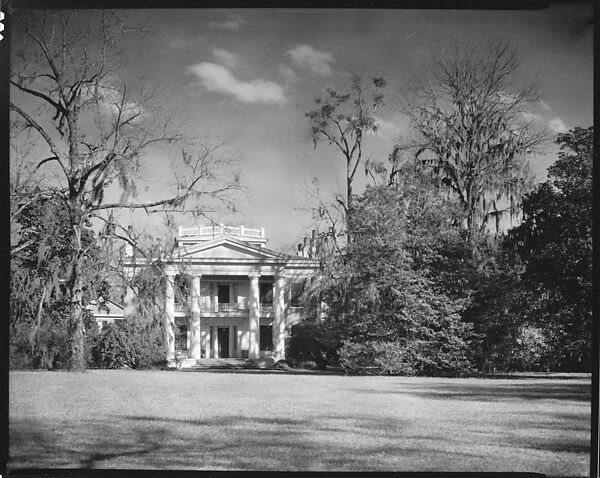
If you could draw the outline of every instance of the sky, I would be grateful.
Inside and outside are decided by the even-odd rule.
[[[239,159],[240,178],[248,194],[238,197],[239,212],[214,214],[214,221],[267,229],[268,248],[291,253],[304,234],[310,234],[311,214],[306,209],[313,201],[310,183],[317,177],[324,197],[344,191],[345,167],[339,152],[324,142],[314,148],[305,112],[314,108],[314,98],[324,95],[325,88],[347,89],[354,74],[368,79],[383,76],[387,82],[385,107],[376,112],[381,126],[377,135],[369,137],[365,145],[366,157],[384,162],[398,140],[411,134],[409,124],[399,107],[404,80],[430,58],[433,50],[454,39],[478,44],[492,38],[504,39],[517,49],[524,79],[536,79],[541,89],[541,100],[532,108],[531,115],[555,134],[576,126],[588,127],[593,121],[593,31],[585,19],[593,17],[591,4],[565,4],[534,11],[510,11],[274,9],[200,9],[135,11],[136,20],[151,22],[155,34],[142,45],[136,45],[134,67],[148,71],[152,80],[167,87],[174,103],[182,106],[189,118],[189,130],[226,141],[225,153]],[[141,197],[158,197],[169,191],[169,154],[154,152],[149,155]],[[540,181],[544,179],[548,165],[556,159],[556,146],[548,145],[541,155],[531,159],[531,167]],[[151,226],[152,220],[137,216],[136,223]],[[368,182],[361,171],[357,193]],[[181,219],[181,226],[194,226],[187,220]]]

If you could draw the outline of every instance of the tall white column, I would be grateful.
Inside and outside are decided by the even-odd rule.
[[[192,297],[191,310],[192,314],[191,329],[191,344],[190,357],[196,359],[201,359],[201,343],[200,338],[201,320],[200,297],[200,285],[201,275],[194,275],[192,281]]]
[[[213,292],[212,300],[211,301],[213,305],[213,312],[219,312],[218,297],[218,283],[214,283],[211,287]]]
[[[171,361],[175,359],[175,312],[174,289],[174,283],[175,273],[171,270],[167,270],[165,273],[165,335],[167,346],[167,360]]]
[[[215,321],[215,325],[213,327],[213,332],[211,348],[212,349],[211,353],[211,357],[214,358],[218,358],[219,356],[218,343],[218,327]]]
[[[286,323],[285,316],[285,277],[281,274],[275,275],[275,284],[273,298],[274,315],[273,334],[274,356],[274,360],[283,360],[285,357],[285,327]]]
[[[210,329],[207,323],[206,322],[208,321],[204,321],[203,326],[203,328],[201,328],[201,335],[202,347],[205,351],[204,358],[209,358],[210,356],[210,339],[209,341],[210,336],[209,333]]]
[[[260,350],[259,352],[260,345],[259,308],[260,293],[259,292],[259,281],[260,273],[249,274],[250,281],[249,296],[249,359],[259,359]]]
[[[240,357],[243,357],[243,353],[244,349],[249,355],[249,322],[248,318],[243,318],[241,322],[241,336],[240,353]]]

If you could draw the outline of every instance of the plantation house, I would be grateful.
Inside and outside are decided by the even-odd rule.
[[[165,296],[165,320],[169,365],[191,365],[200,358],[244,358],[255,359],[269,357],[279,361],[285,357],[285,342],[291,326],[303,319],[303,310],[298,300],[305,282],[318,268],[318,261],[312,259],[310,248],[299,245],[297,256],[275,252],[265,247],[267,241],[264,229],[217,225],[204,227],[179,228],[174,254],[163,265]]]

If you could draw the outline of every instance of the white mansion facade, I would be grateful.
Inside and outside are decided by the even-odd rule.
[[[205,227],[179,228],[174,254],[165,262],[163,272],[165,288],[165,323],[168,348],[167,357],[170,367],[178,363],[191,364],[202,358],[244,358],[255,359],[268,357],[278,360],[285,358],[285,344],[291,326],[303,319],[303,310],[298,301],[303,284],[318,268],[318,263],[307,249],[299,246],[299,255],[295,256],[276,252],[264,247],[267,241],[264,229],[217,225]],[[175,287],[185,277],[187,281],[186,294],[176,300]]]

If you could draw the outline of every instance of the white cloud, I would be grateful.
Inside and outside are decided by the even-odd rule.
[[[556,117],[548,121],[548,128],[555,133],[564,133],[568,131],[569,129],[562,119],[558,117]]]
[[[327,52],[320,52],[315,50],[309,45],[298,45],[298,46],[285,52],[285,54],[290,56],[293,62],[297,67],[308,68],[314,73],[325,75],[331,75],[332,72],[329,64],[335,61],[332,54]]]
[[[543,110],[550,111],[552,111],[552,109],[544,100],[540,100],[539,102],[540,106]]]
[[[209,22],[209,28],[224,29],[224,30],[239,31],[242,25],[245,21],[240,17],[230,17],[230,19],[221,22],[213,21]]]
[[[232,96],[241,102],[248,103],[282,104],[287,101],[282,86],[274,82],[262,79],[255,79],[248,82],[241,81],[235,78],[228,69],[221,65],[204,62],[187,67],[187,71],[199,78],[201,84],[206,90]]]
[[[237,55],[233,53],[227,51],[223,49],[213,48],[213,55],[217,61],[226,67],[230,69],[234,69],[238,64],[239,60]]]

